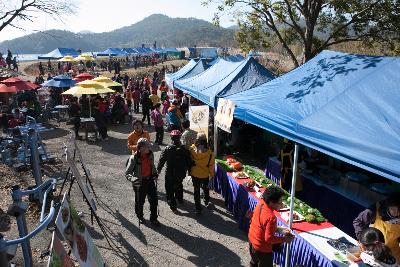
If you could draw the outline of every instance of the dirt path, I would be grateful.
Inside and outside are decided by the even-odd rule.
[[[129,124],[120,126],[113,126],[109,133],[110,137],[108,141],[92,143],[77,141],[83,156],[94,178],[93,181],[95,190],[98,196],[98,213],[107,229],[108,234],[112,237],[114,243],[112,247],[108,245],[102,233],[97,225],[89,226],[93,237],[102,255],[110,266],[236,266],[247,265],[249,261],[247,239],[246,234],[239,229],[231,214],[227,213],[222,199],[216,194],[211,193],[213,207],[203,210],[203,214],[199,217],[194,214],[193,188],[191,183],[184,183],[184,205],[178,206],[179,214],[173,214],[166,203],[164,184],[164,172],[160,176],[158,185],[159,197],[159,221],[163,224],[159,229],[146,225],[139,226],[134,214],[133,193],[130,183],[124,179],[124,167],[129,154],[126,145],[127,134],[132,130]],[[89,224],[90,216],[77,186],[73,188],[72,199],[73,205],[85,214],[84,219]],[[60,151],[63,142],[66,138],[67,130],[57,130],[59,137],[49,139],[45,141],[51,151]],[[162,148],[155,145],[154,150],[157,162]],[[149,220],[149,210],[148,203],[145,203],[145,219]],[[155,137],[154,127],[150,127],[152,141]],[[164,143],[169,141],[169,135],[165,134]]]

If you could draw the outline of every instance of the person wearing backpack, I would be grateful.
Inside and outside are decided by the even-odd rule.
[[[251,258],[250,265],[252,267],[273,267],[273,246],[285,243],[289,243],[294,239],[294,235],[290,231],[290,229],[277,227],[277,219],[274,214],[274,210],[278,210],[282,208],[282,200],[284,196],[284,193],[282,189],[276,186],[268,186],[265,190],[259,202],[254,210],[250,224],[248,236],[249,240],[249,249]],[[282,237],[276,236],[277,232],[284,235]]]
[[[165,186],[168,204],[173,212],[177,212],[177,200],[181,205],[183,202],[183,185],[182,183],[186,175],[191,163],[191,159],[189,151],[186,147],[182,145],[180,140],[181,136],[181,132],[178,130],[174,130],[170,133],[172,144],[166,147],[161,154],[159,162],[157,168],[159,174],[166,162],[165,181]]]
[[[196,210],[196,214],[200,215],[202,210],[200,196],[200,188],[202,188],[204,193],[204,203],[207,208],[210,200],[209,193],[209,182],[210,178],[214,177],[214,172],[215,158],[213,152],[209,149],[206,134],[198,134],[195,143],[189,148],[190,152],[193,162],[193,166],[191,167],[190,174],[191,175],[194,188],[194,198]]]
[[[157,211],[158,200],[157,191],[157,184],[158,174],[154,162],[154,155],[150,148],[150,142],[145,138],[140,138],[137,143],[137,151],[132,155],[130,157],[127,164],[125,174],[127,180],[131,182],[135,193],[135,213],[138,218],[140,223],[144,224],[146,222],[143,216],[143,207],[147,196],[150,206],[150,223],[155,226],[160,226],[160,223],[157,219],[158,216]]]

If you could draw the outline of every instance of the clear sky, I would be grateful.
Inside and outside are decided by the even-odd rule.
[[[110,0],[74,0],[77,7],[76,13],[63,18],[63,22],[58,21],[42,14],[37,14],[38,17],[32,22],[18,21],[17,26],[25,29],[25,31],[11,27],[6,27],[0,34],[0,41],[11,39],[29,34],[35,31],[41,31],[53,29],[64,29],[76,32],[87,30],[94,32],[105,32],[109,31],[133,24],[152,14],[164,14],[171,17],[193,17],[206,20],[211,21],[215,12],[217,9],[216,5],[205,7],[201,5],[201,0]],[[226,27],[236,23],[231,18],[221,18],[221,26]],[[18,2],[21,0],[12,0],[10,2]]]

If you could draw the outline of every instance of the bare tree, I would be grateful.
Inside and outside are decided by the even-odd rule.
[[[0,2],[0,31],[9,26],[14,28],[23,29],[15,24],[18,21],[26,21],[33,22],[37,17],[40,13],[49,15],[56,19],[60,19],[64,16],[70,14],[75,10],[75,6],[72,1],[64,0],[8,0]]]
[[[272,46],[273,41],[281,44],[296,66],[307,61],[323,50],[337,44],[355,41],[359,41],[368,45],[377,44],[384,45],[394,49],[399,40],[400,24],[400,1],[396,0],[204,0],[204,4],[219,3],[216,20],[220,17],[218,13],[229,11],[237,14],[240,28],[237,35],[240,45],[246,50]],[[302,49],[301,60],[297,56],[293,48],[300,45]]]

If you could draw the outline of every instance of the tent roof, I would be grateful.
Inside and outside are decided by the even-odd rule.
[[[240,62],[232,62],[221,59],[207,70],[191,78],[177,80],[175,83],[176,87],[187,92],[191,95],[212,107],[216,107],[215,98],[229,95],[244,91],[264,83],[276,77],[252,57]]]
[[[123,48],[122,50],[126,52],[128,54],[139,54],[139,53],[136,49],[132,48]]]
[[[260,86],[238,94],[226,97],[236,103],[235,117],[340,159],[398,182],[400,182],[400,113],[398,104],[400,100],[400,78],[398,74],[400,69],[400,58],[388,57],[377,57],[349,54],[330,51],[323,51],[313,59],[290,72]]]
[[[165,75],[165,79],[167,83],[169,86],[173,86],[173,82],[181,77],[192,69],[196,65],[196,61],[192,59],[187,63],[187,64],[176,72],[174,73],[166,73]]]
[[[185,73],[180,77],[177,79],[186,79],[194,76],[200,73],[205,71],[209,66],[204,59],[199,59],[201,60],[198,60],[194,67],[187,72]]]
[[[119,48],[109,48],[105,50],[105,51],[97,53],[97,56],[124,56],[128,54],[127,52]]]
[[[54,50],[46,54],[45,54],[38,56],[38,59],[59,59],[67,55],[75,57],[79,56],[79,54],[75,49],[71,48],[58,48]]]

